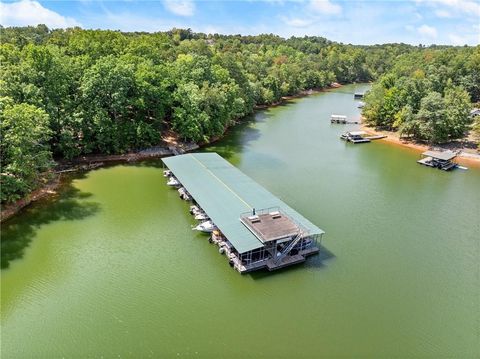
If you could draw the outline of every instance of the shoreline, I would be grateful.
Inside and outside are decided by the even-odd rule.
[[[75,158],[69,161],[65,160],[60,160],[56,161],[57,165],[50,172],[54,174],[54,178],[15,202],[2,206],[0,214],[0,224],[17,214],[24,208],[37,201],[44,198],[55,195],[62,184],[61,177],[63,173],[73,173],[83,171],[87,171],[117,163],[132,162],[136,162],[156,158],[161,158],[170,155],[189,152],[212,144],[223,138],[229,128],[226,128],[223,135],[213,138],[208,142],[199,144],[193,143],[183,143],[178,141],[172,134],[167,131],[167,136],[163,138],[163,145],[154,146],[137,151],[133,151],[125,154],[105,155],[88,155]],[[283,97],[278,101],[267,105],[255,105],[252,111],[263,110],[281,105],[290,100],[300,98],[338,88],[343,85],[334,82],[331,86],[324,88],[316,88],[302,91],[297,94]],[[242,122],[241,120],[235,122],[234,126]]]
[[[338,88],[343,86],[343,85],[336,83],[334,85],[323,88],[314,88],[307,90],[303,90],[299,92],[300,93],[294,95],[282,96],[280,100],[267,105],[255,105],[254,107],[254,111],[257,110],[262,110],[281,105],[290,100],[298,99],[301,98],[315,94],[326,92],[330,90]]]
[[[47,197],[52,196],[57,194],[57,190],[61,187],[62,183],[62,178],[61,174],[57,173],[53,173],[54,177],[43,185],[28,194],[24,197],[12,203],[5,205],[1,212],[1,216],[0,223],[1,223],[19,213],[22,209],[39,200]]]
[[[150,159],[163,157],[177,153],[184,153],[200,148],[196,143],[187,144],[172,142],[170,146],[156,146],[138,151],[117,155],[90,155],[78,157],[69,161],[63,160],[56,161],[56,166],[41,176],[46,178],[47,174],[53,175],[53,178],[18,200],[2,206],[0,217],[0,224],[16,215],[24,208],[41,199],[56,195],[58,190],[62,185],[62,174],[71,174],[84,171],[91,171],[91,170],[115,164],[124,163],[137,162]]]
[[[463,147],[453,148],[449,147],[449,144],[443,145],[431,146],[424,144],[401,139],[397,132],[376,130],[361,122],[360,127],[361,130],[374,135],[384,135],[388,136],[379,140],[389,143],[388,144],[412,149],[419,153],[434,149],[461,151],[457,156],[457,162],[458,164],[480,168],[480,154],[474,150]],[[468,152],[469,149],[473,152]]]

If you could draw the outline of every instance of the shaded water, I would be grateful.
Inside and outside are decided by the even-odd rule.
[[[188,212],[188,204],[179,200],[177,192],[166,187],[158,162],[98,169],[72,180],[57,201],[45,201],[29,208],[2,227],[2,255],[1,292],[2,357],[160,357],[184,356],[197,357],[383,357],[444,356],[466,358],[480,356],[480,264],[480,169],[447,173],[416,165],[418,153],[379,142],[362,145],[346,144],[338,139],[340,133],[355,126],[329,125],[330,113],[358,116],[352,86],[304,98],[256,114],[253,120],[231,130],[227,137],[207,150],[216,151],[327,232],[322,253],[303,264],[280,272],[239,275],[203,236],[189,230],[194,222]]]

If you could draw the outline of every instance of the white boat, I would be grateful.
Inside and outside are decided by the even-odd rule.
[[[190,214],[195,214],[199,212],[200,211],[201,211],[199,207],[195,205],[191,205],[189,210]]]
[[[205,213],[204,212],[203,210],[199,208],[194,208],[196,209],[190,210],[190,213],[195,216],[199,214]]]
[[[179,186],[180,184],[180,182],[174,177],[170,177],[167,183],[168,186]]]
[[[194,218],[197,220],[208,220],[209,218],[206,213],[201,212],[196,214],[195,214]]]
[[[360,101],[357,107],[359,108],[363,108],[365,105],[365,103],[361,101]]]
[[[210,233],[214,230],[216,229],[216,227],[213,223],[213,222],[209,220],[204,222],[203,222],[192,229],[195,230],[203,232]]]
[[[164,170],[166,171],[163,171],[163,175],[164,177],[168,177],[172,175],[172,171],[168,170]]]

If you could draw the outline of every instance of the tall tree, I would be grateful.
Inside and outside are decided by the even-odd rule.
[[[32,105],[26,104],[14,104],[10,98],[1,98],[0,103],[0,117],[2,140],[0,146],[0,153],[2,161],[1,178],[1,202],[11,201],[19,198],[34,188],[40,178],[40,173],[49,169],[52,164],[51,153],[49,149],[48,142],[51,133],[49,129],[49,118],[45,111]]]

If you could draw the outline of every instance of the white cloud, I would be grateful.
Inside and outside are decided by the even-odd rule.
[[[129,32],[142,31],[154,32],[159,31],[166,31],[174,27],[182,28],[181,24],[156,18],[140,16],[125,12],[121,13],[106,12],[106,13],[99,15],[99,19],[97,20],[101,25],[100,27],[104,29],[111,29],[125,31]]]
[[[437,32],[436,28],[435,28],[425,24],[417,28],[418,33],[423,36],[427,37],[436,38],[437,36]]]
[[[306,27],[310,26],[313,22],[312,20],[298,18],[294,18],[280,17],[283,22],[287,25],[289,26],[303,28],[301,27]]]
[[[424,3],[435,8],[441,8],[434,13],[440,17],[452,17],[455,13],[456,15],[463,14],[478,17],[480,16],[480,2],[476,1],[468,0],[416,0],[417,4]],[[448,14],[448,16],[444,15]]]
[[[452,17],[452,13],[446,10],[438,9],[439,10],[435,10],[435,13],[438,17],[443,18],[448,18]]]
[[[173,13],[177,15],[184,16],[193,16],[195,9],[195,5],[193,1],[191,0],[164,0],[164,5],[166,9]]]
[[[340,5],[332,3],[330,0],[311,0],[309,6],[310,10],[311,10],[318,13],[325,14],[336,15],[341,13],[342,12],[342,8]]]
[[[22,1],[11,3],[0,3],[0,23],[4,26],[23,26],[44,24],[51,28],[63,28],[77,26],[82,26],[76,20],[70,17],[66,17],[59,14],[42,6],[39,2],[30,0],[22,0]]]
[[[470,13],[472,12],[478,14],[480,14],[480,3],[474,1],[466,0],[436,0],[440,3],[444,5],[455,9],[466,13]]]
[[[206,25],[208,26],[200,27],[195,31],[201,32],[207,34],[224,34],[225,32],[220,28],[216,26]]]
[[[406,25],[405,28],[406,30],[411,32],[414,31],[414,26],[410,25]]]
[[[450,34],[448,37],[452,44],[457,46],[461,46],[467,44],[468,42],[469,41],[465,38],[461,36],[454,34]]]

